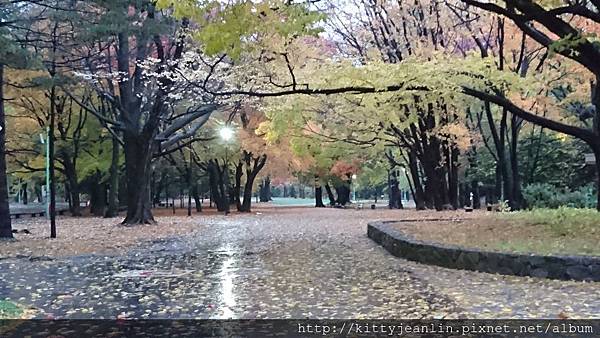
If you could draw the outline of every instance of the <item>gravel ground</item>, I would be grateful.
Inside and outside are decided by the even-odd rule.
[[[34,308],[36,317],[44,318],[358,318],[600,318],[600,283],[572,282],[495,275],[422,265],[394,257],[366,237],[366,224],[369,220],[414,218],[423,216],[415,211],[317,209],[299,208],[267,208],[251,214],[228,217],[218,215],[194,217],[185,221],[191,231],[176,239],[159,239],[119,256],[88,255],[33,262],[15,259],[0,261],[0,297]],[[456,212],[428,214],[437,217],[455,217],[463,214]]]

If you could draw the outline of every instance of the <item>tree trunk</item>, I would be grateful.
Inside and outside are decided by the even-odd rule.
[[[501,194],[502,201],[507,201],[511,202],[513,200],[512,191],[512,178],[509,172],[509,162],[506,155],[506,143],[507,117],[508,112],[505,108],[503,110],[500,128],[500,142],[497,146],[498,160],[499,158],[498,165],[500,166],[500,170],[502,178],[502,196]]]
[[[4,65],[0,62],[0,141],[0,238],[13,238],[11,221],[9,208],[8,185],[6,171],[6,141],[5,137],[6,127],[5,122],[4,99],[3,93],[4,79]]]
[[[202,212],[202,203],[200,198],[199,191],[198,183],[196,182],[195,182],[192,187],[191,193],[193,198],[194,198],[195,206],[197,212]]]
[[[414,192],[413,193],[413,197],[415,204],[417,210],[424,210],[426,209],[424,192],[423,187],[419,174],[417,158],[414,149],[411,149],[409,153],[409,168],[410,174],[412,179]]]
[[[36,184],[34,187],[34,192],[36,196],[38,203],[42,203],[44,202],[43,199],[41,187],[39,184]]]
[[[270,178],[268,175],[263,181],[261,184],[259,191],[259,198],[260,202],[267,202],[271,201],[271,193]]]
[[[600,147],[598,147],[594,149],[595,158],[596,174],[596,185],[597,203],[596,208],[599,212],[600,210]],[[600,108],[600,105],[597,107]]]
[[[429,203],[433,202],[433,206],[438,212],[444,209],[445,200],[446,200],[444,191],[446,183],[442,176],[443,168],[438,168],[440,161],[437,155],[439,155],[439,147],[434,147],[427,150],[427,154],[421,161],[427,179],[425,187],[426,194],[430,201]]]
[[[473,206],[472,204],[473,209],[480,209],[481,207],[481,201],[478,181],[472,179],[471,184],[471,190],[473,201]]]
[[[315,178],[315,207],[320,208],[326,207],[324,206],[322,195],[323,193],[321,183],[318,175],[315,175],[314,180]]]
[[[256,174],[252,175],[246,176],[246,180],[244,188],[243,197],[243,202],[239,210],[239,211],[244,212],[249,212],[251,211],[252,189],[256,175]]]
[[[330,186],[329,183],[326,183],[325,187],[328,197],[330,205],[333,206],[336,204],[336,200],[335,195],[334,195]]]
[[[454,210],[459,209],[458,194],[458,186],[459,182],[458,173],[458,163],[459,151],[456,147],[452,146],[450,150],[450,158],[448,180],[448,188],[449,202],[452,206]]]
[[[254,183],[256,177],[260,171],[264,166],[266,162],[267,156],[263,154],[263,156],[253,157],[251,152],[243,151],[243,157],[246,168],[246,180],[244,188],[244,194],[242,207],[239,210],[242,212],[250,212],[251,210],[252,191]]]
[[[241,189],[241,179],[243,175],[243,164],[240,160],[236,166],[235,173],[235,185],[233,186],[232,193],[232,199],[234,202],[238,211],[242,211],[242,203],[240,199]],[[245,196],[245,192],[244,190],[244,194]]]
[[[150,191],[151,163],[153,150],[152,142],[148,140],[143,136],[131,133],[126,131],[124,135],[125,166],[127,190],[127,213],[125,218],[122,223],[131,225],[136,224],[151,224],[155,223],[151,210]]]
[[[466,184],[464,182],[460,182],[458,186],[458,202],[460,207],[466,206],[470,206],[469,199],[469,189],[466,188]]]
[[[498,203],[498,202],[502,197],[502,175],[501,171],[500,166],[497,162],[496,164],[495,173],[495,182],[493,196],[490,196],[490,201],[487,203]]]
[[[389,209],[402,209],[403,207],[401,201],[401,192],[399,188],[399,184],[396,170],[392,170],[390,177],[389,196],[389,204],[388,202]]]
[[[70,202],[70,213],[74,216],[81,216],[80,204],[79,189],[79,185],[75,165],[70,156],[66,153],[62,153],[61,156],[63,161],[64,167],[64,171],[67,182],[69,192]]]
[[[596,136],[596,140],[600,140],[600,74],[596,74],[595,84],[592,84],[591,92],[592,92],[591,102],[595,108],[595,113],[593,121],[593,132]],[[592,146],[595,156],[596,174],[597,184],[596,182],[597,205],[596,207],[599,212],[600,210],[600,142],[597,142],[596,146]]]
[[[106,218],[110,218],[118,216],[118,198],[119,176],[119,153],[120,155],[119,147],[119,143],[117,139],[113,136],[112,143],[112,148],[109,184],[110,184],[108,199],[108,204],[106,212],[104,216]]]
[[[511,210],[520,210],[522,207],[522,197],[520,177],[519,173],[518,156],[518,140],[519,134],[518,119],[519,119],[516,115],[512,114],[511,119],[511,141],[510,152],[511,176],[512,192],[511,190],[512,199],[510,203]]]
[[[102,183],[98,183],[94,182],[91,189],[90,212],[95,216],[101,217],[104,216],[106,207],[106,184]],[[99,173],[97,177],[99,180]]]
[[[54,159],[54,150],[55,146],[54,141],[54,136],[56,105],[55,99],[56,97],[56,90],[55,86],[52,86],[50,96],[50,114],[49,112],[50,121],[48,131],[48,150],[49,172],[49,181],[50,185],[49,189],[50,195],[49,207],[50,227],[50,238],[56,238],[56,189]]]
[[[225,170],[220,169],[220,164],[215,160],[210,160],[207,166],[207,169],[209,173],[209,180],[211,188],[212,198],[219,212],[223,212],[227,211],[229,202],[227,196],[225,192],[226,187],[224,187],[224,174]]]
[[[337,200],[336,202],[340,205],[344,206],[349,203],[350,199],[350,183],[349,181],[347,182],[343,182],[342,184],[335,187],[336,192],[337,196]]]

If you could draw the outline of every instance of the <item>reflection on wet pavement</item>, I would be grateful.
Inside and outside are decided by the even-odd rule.
[[[236,262],[235,252],[230,245],[226,245],[219,249],[219,253],[227,257],[222,261],[222,265],[219,273],[220,283],[220,289],[219,293],[221,298],[217,308],[219,311],[212,318],[219,319],[229,319],[234,318],[234,310],[236,306],[234,291],[234,279],[236,270],[234,265]]]
[[[175,240],[158,241],[134,250],[126,256],[114,257],[87,256],[46,262],[13,261],[0,263],[0,296],[38,309],[37,316],[43,318],[229,318],[450,318],[462,317],[501,318],[556,318],[559,314],[574,317],[600,317],[600,283],[568,282],[494,275],[446,269],[409,262],[392,256],[366,237],[366,222],[388,216],[375,211],[288,209],[259,215],[195,217],[190,221],[207,226],[196,232]],[[401,217],[400,211],[392,217]]]

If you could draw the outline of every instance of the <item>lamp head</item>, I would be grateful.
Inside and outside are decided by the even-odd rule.
[[[233,138],[234,134],[234,132],[232,128],[228,126],[224,126],[219,130],[219,134],[222,140],[226,141],[226,142],[231,140]]]

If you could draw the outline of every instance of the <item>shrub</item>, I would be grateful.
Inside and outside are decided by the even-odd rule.
[[[592,186],[586,186],[574,191],[566,191],[546,183],[528,185],[528,186],[523,189],[523,196],[529,208],[549,208],[554,209],[563,206],[574,208],[591,208],[595,206],[596,201],[594,189]]]

